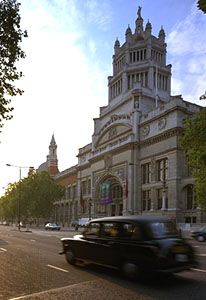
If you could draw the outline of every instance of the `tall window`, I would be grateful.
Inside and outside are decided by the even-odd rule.
[[[157,208],[158,210],[162,209],[162,189],[158,189],[157,192]]]
[[[113,186],[112,189],[112,198],[115,199],[121,198],[123,195],[122,189],[120,185],[115,185],[117,186]]]
[[[67,199],[71,199],[71,187],[67,187],[66,193],[66,197]]]
[[[151,182],[151,163],[145,163],[147,164],[143,164],[142,167],[142,184],[147,184]]]
[[[157,190],[157,208],[158,210],[162,209],[163,205],[163,193],[165,193],[165,209],[168,209],[168,191],[166,187],[166,189],[162,188],[158,189]]]
[[[147,210],[151,210],[151,190],[144,190],[146,191],[142,191],[142,209],[143,211]]]
[[[91,179],[88,179],[88,194],[91,194]]]
[[[158,160],[157,163],[157,181],[163,181],[167,180],[168,176],[168,158],[163,158],[165,159]]]
[[[86,181],[82,181],[81,186],[82,190],[82,194],[85,195],[86,195],[87,188]]]
[[[72,197],[75,198],[76,198],[76,185],[73,185],[72,188]]]
[[[188,185],[186,189],[186,206],[187,210],[190,210],[196,208],[196,206],[194,196],[194,192],[193,185]]]

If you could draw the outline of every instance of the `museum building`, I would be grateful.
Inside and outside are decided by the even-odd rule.
[[[93,218],[107,216],[140,214],[145,215],[165,215],[173,219],[178,223],[199,223],[206,222],[206,213],[196,206],[193,188],[194,180],[191,175],[186,162],[186,157],[179,144],[179,140],[182,134],[185,119],[190,118],[200,110],[200,106],[183,100],[181,95],[171,96],[171,64],[167,64],[165,36],[164,28],[160,29],[158,36],[152,35],[152,24],[148,21],[144,27],[140,6],[137,12],[134,33],[128,25],[125,34],[125,40],[122,46],[117,38],[114,45],[113,66],[113,75],[108,77],[108,104],[100,109],[99,117],[94,119],[94,132],[90,143],[79,149],[77,165],[71,167],[61,172],[58,171],[57,148],[56,142],[53,135],[50,145],[46,163],[41,165],[41,170],[47,170],[59,184],[65,186],[65,197],[55,203],[55,221],[68,226],[81,217]]]

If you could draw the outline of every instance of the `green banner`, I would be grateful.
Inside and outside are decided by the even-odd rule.
[[[100,203],[106,205],[104,204],[108,204],[112,202],[112,182],[108,180],[101,184],[100,191],[101,198],[100,199]]]

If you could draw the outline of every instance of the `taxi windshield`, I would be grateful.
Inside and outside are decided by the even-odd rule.
[[[168,221],[166,222],[155,222],[150,224],[151,229],[153,237],[158,238],[169,236],[178,235],[178,232],[176,227],[174,223],[172,222],[168,222]]]

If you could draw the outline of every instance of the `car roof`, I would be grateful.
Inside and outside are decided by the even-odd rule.
[[[119,216],[105,217],[94,219],[93,219],[88,223],[101,222],[109,222],[107,221],[113,222],[111,221],[120,222],[132,222],[145,223],[152,222],[150,223],[157,222],[162,222],[169,221],[170,219],[166,217],[160,216],[161,217],[153,216],[144,216],[136,215],[133,215],[129,216]]]

